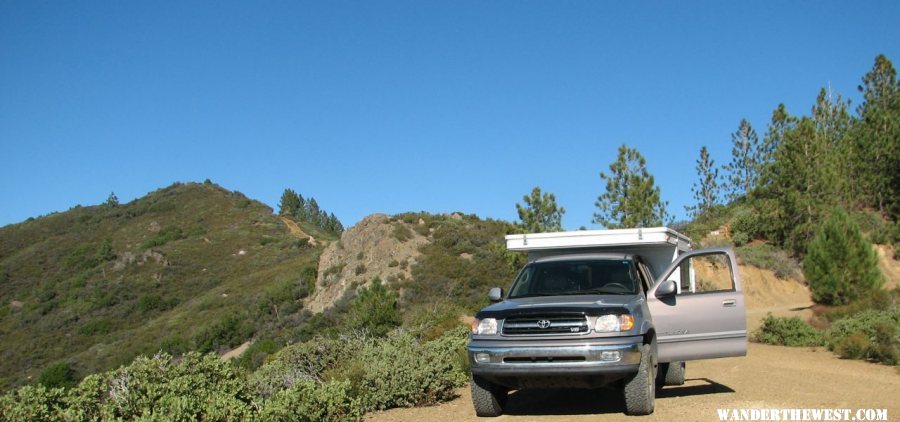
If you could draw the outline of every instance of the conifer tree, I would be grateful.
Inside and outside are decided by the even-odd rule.
[[[896,220],[900,215],[900,85],[896,77],[896,71],[889,59],[883,55],[876,56],[874,67],[863,77],[862,84],[858,88],[864,99],[858,109],[860,123],[855,134],[856,145],[859,155],[860,174],[859,182],[864,192],[864,204],[875,208],[891,216]]]
[[[620,228],[650,227],[663,225],[668,218],[666,210],[667,202],[662,201],[660,197],[660,189],[655,184],[654,177],[647,171],[645,158],[635,149],[622,145],[618,151],[617,160],[610,165],[608,174],[601,172],[600,176],[606,183],[606,192],[599,196],[595,204],[599,211],[594,214],[594,222],[611,229]]]
[[[734,200],[751,192],[757,183],[762,164],[759,140],[756,131],[746,119],[742,119],[737,130],[731,135],[732,141],[732,161],[724,167],[728,174],[729,199]]]
[[[557,206],[555,195],[551,193],[542,193],[540,187],[534,187],[530,195],[523,196],[524,205],[516,204],[516,207],[520,221],[520,226],[527,232],[533,233],[562,231],[561,219],[566,210],[562,207]]]
[[[301,204],[301,197],[293,190],[288,188],[284,190],[279,203],[279,215],[289,215],[293,216],[296,212],[296,210],[300,208]]]
[[[875,251],[863,236],[857,224],[843,211],[835,211],[825,222],[814,238],[809,242],[803,262],[803,273],[809,284],[815,302],[834,305],[845,304],[881,287],[883,280],[878,264],[878,257]]]
[[[714,159],[712,160],[706,147],[707,146],[703,146],[700,151],[700,156],[697,161],[696,168],[699,179],[692,187],[692,191],[697,204],[690,206],[685,206],[686,210],[694,217],[704,214],[718,204],[719,198],[718,171],[715,167]]]

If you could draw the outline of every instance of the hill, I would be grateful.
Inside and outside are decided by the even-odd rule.
[[[0,228],[0,389],[34,381],[48,365],[67,366],[81,376],[130,362],[135,356],[164,350],[175,355],[187,350],[216,351],[234,346],[253,335],[273,336],[293,326],[290,317],[298,318],[302,300],[315,281],[318,256],[323,246],[336,237],[309,224],[279,219],[268,206],[210,183],[177,183],[124,205],[77,206],[67,211]],[[315,243],[303,235],[313,235]]]

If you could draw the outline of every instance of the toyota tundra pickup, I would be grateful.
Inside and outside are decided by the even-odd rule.
[[[691,250],[691,240],[669,228],[651,228],[512,235],[506,237],[508,250],[528,252],[529,260],[505,294],[501,288],[492,288],[487,297],[493,303],[476,314],[467,348],[471,366],[473,403],[478,416],[501,416],[511,389],[568,387],[585,388],[613,386],[623,393],[626,414],[643,415],[653,413],[656,388],[684,383],[686,361],[747,355],[746,328],[743,297],[734,252],[726,248]]]

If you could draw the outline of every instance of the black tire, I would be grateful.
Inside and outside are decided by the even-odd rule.
[[[508,398],[508,390],[477,376],[473,376],[471,382],[472,399],[477,417],[496,417],[502,415]]]
[[[685,381],[685,374],[686,366],[685,362],[673,362],[669,363],[665,363],[659,364],[659,373],[657,379],[658,386],[672,386],[683,385]]]
[[[628,415],[648,415],[653,413],[655,404],[655,373],[656,359],[653,355],[651,346],[646,344],[641,347],[641,360],[638,372],[626,379],[623,388],[626,411]]]

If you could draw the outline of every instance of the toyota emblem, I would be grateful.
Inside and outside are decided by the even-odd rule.
[[[537,326],[542,329],[545,329],[550,327],[551,326],[551,322],[549,320],[543,319],[538,321],[537,322]]]

